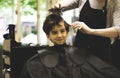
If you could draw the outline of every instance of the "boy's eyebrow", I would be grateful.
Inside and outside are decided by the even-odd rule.
[[[59,24],[57,24],[61,26],[63,25]]]
[[[61,24],[57,24],[59,26],[63,26]]]

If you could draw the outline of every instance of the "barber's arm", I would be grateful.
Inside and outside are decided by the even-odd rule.
[[[52,6],[55,7],[59,7],[60,4],[60,8],[61,7],[63,11],[72,10],[70,9],[78,8],[79,4],[79,2],[83,1],[81,0],[63,0],[59,2],[58,2]]]
[[[120,32],[118,32],[118,29],[120,31],[120,27],[115,26],[115,27],[106,28],[102,29],[94,29],[90,28],[83,22],[77,22],[79,21],[72,23],[72,28],[77,29],[78,29],[82,32],[86,34],[94,35],[99,36],[107,37],[111,38],[115,38],[119,36]]]
[[[69,10],[73,9],[78,8],[79,4],[79,1],[81,0],[64,0],[64,2],[61,2],[61,4],[63,11]]]
[[[116,31],[117,29],[118,35],[118,39],[120,39],[120,26],[115,26]]]
[[[118,33],[115,27],[109,27],[111,28],[98,29],[91,29],[92,31],[88,33],[91,34],[105,37],[114,38],[118,37]]]

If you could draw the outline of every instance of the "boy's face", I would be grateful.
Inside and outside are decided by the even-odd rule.
[[[48,36],[47,34],[48,39],[52,41],[54,45],[61,45],[66,43],[66,40],[68,33],[65,28],[64,23],[62,20],[60,23],[59,21],[59,24],[54,26],[50,32]]]

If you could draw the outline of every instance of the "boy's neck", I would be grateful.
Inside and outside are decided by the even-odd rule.
[[[65,47],[69,45],[65,44],[67,43],[60,45],[53,45],[56,46],[61,47]]]

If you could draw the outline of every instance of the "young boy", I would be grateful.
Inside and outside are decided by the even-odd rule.
[[[47,38],[53,42],[54,46],[46,48],[47,49],[38,50],[38,53],[34,56],[29,59],[25,65],[24,69],[20,78],[120,78],[120,72],[116,70],[117,69],[108,64],[104,62],[98,58],[90,54],[83,49],[81,48],[77,48],[66,45],[66,40],[69,29],[69,26],[64,20],[61,16],[61,10],[59,9],[51,9],[50,12],[53,12],[49,15],[48,15],[44,22],[43,29],[46,34]]]

